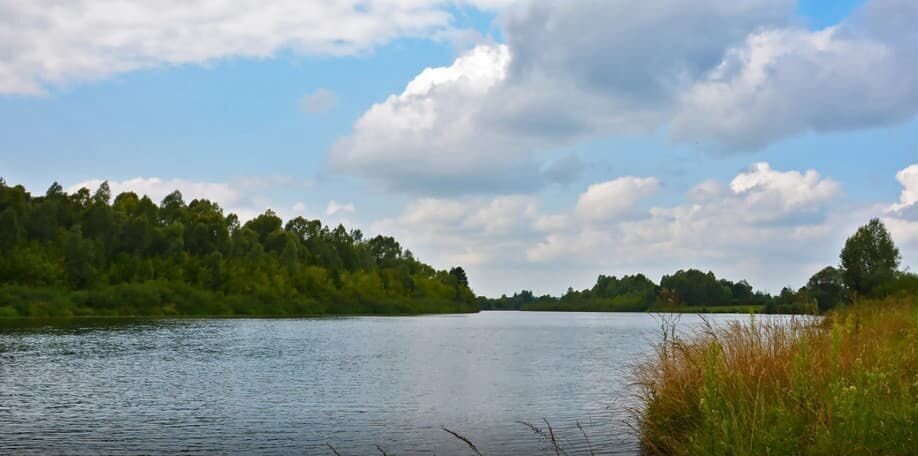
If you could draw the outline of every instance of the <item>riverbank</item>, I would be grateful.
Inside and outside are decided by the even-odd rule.
[[[479,307],[472,302],[429,297],[405,298],[374,294],[344,293],[314,297],[295,293],[265,294],[228,294],[199,288],[187,284],[161,281],[149,281],[141,283],[122,284],[78,291],[50,287],[0,286],[0,318],[15,319],[19,318],[128,317],[202,317],[220,318],[237,317],[306,317],[348,315],[410,315],[477,312]]]
[[[653,359],[639,368],[637,374],[643,406],[638,415],[638,429],[644,452],[651,454],[716,454],[729,455],[758,454],[918,454],[918,296],[911,295],[877,301],[866,301],[829,313],[820,323],[799,321],[788,324],[738,323],[722,329],[707,328],[686,339],[669,331]]]
[[[481,309],[484,311],[490,311],[501,312],[505,311],[516,312],[573,312],[596,313],[675,313],[698,314],[764,314],[768,313],[765,305],[726,305],[722,306],[689,306],[665,307],[629,310],[572,310],[567,308],[553,307],[542,307],[518,309]]]

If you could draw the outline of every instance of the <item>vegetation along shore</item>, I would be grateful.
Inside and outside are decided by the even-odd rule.
[[[323,225],[320,221],[298,217],[284,222],[270,210],[242,224],[235,214],[225,214],[216,203],[198,198],[187,204],[177,190],[158,203],[129,191],[113,197],[105,182],[94,193],[85,187],[69,195],[55,182],[43,196],[33,196],[21,186],[9,186],[0,179],[0,317],[147,316],[297,316],[333,314],[404,314],[470,312],[478,310],[463,269],[438,270],[417,259],[392,237],[378,236],[366,240],[361,231]]]
[[[645,453],[670,455],[849,454],[918,455],[918,292],[915,275],[897,270],[900,255],[880,221],[873,220],[848,239],[840,256],[844,300],[821,320],[797,320],[788,322],[737,322],[725,328],[708,327],[694,335],[682,336],[671,327],[653,357],[640,366],[636,372],[642,406],[637,413],[637,428]]]

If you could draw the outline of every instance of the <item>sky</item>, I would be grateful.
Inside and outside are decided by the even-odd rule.
[[[463,265],[476,293],[493,296],[529,288],[538,294],[591,287],[598,275],[646,274],[653,279],[691,266],[771,292],[800,285],[823,266],[836,264],[846,236],[875,216],[885,221],[902,253],[903,267],[918,271],[918,4],[912,0],[611,0],[607,1],[423,0],[298,1],[76,0],[65,2],[0,0],[0,177],[40,195],[56,180],[71,191],[108,180],[114,192],[133,190],[158,200],[176,188],[189,200],[207,197],[246,220],[272,207],[284,219],[300,215],[374,234],[393,235],[419,258],[439,268]]]

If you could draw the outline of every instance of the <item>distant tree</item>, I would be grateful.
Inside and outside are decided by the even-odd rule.
[[[729,282],[719,281],[711,271],[705,273],[696,269],[678,270],[674,275],[665,275],[661,280],[660,286],[673,291],[678,297],[680,302],[689,306],[712,306],[729,304],[732,299],[731,287]]]
[[[450,269],[449,274],[455,277],[459,285],[463,287],[468,287],[468,279],[466,273],[463,268],[461,266]],[[531,297],[531,292],[529,292],[529,293]]]
[[[70,196],[71,200],[77,207],[85,209],[90,206],[91,201],[91,195],[89,189],[85,187],[82,187],[76,192]]]
[[[367,246],[371,255],[379,266],[390,264],[400,258],[402,254],[402,250],[400,245],[394,238],[386,236],[377,236],[372,238],[368,241]]]
[[[264,244],[272,233],[278,233],[281,231],[282,221],[273,210],[268,209],[264,213],[245,223],[243,227],[251,230],[255,232],[260,242]],[[279,246],[283,249],[283,243]]]
[[[162,218],[167,224],[182,220],[183,212],[186,206],[181,191],[175,190],[164,198],[161,203],[159,212]]]
[[[0,252],[11,250],[22,238],[24,234],[24,230],[19,220],[18,214],[11,206],[0,212]]]
[[[810,278],[806,286],[806,291],[809,296],[816,301],[821,312],[835,307],[844,301],[847,294],[841,271],[833,267],[829,266],[819,271]]]
[[[117,211],[130,215],[134,215],[138,210],[140,203],[139,197],[133,192],[125,192],[118,195],[111,206]]]
[[[46,198],[58,197],[64,195],[63,189],[61,185],[56,181],[52,183],[52,184],[46,192]]]
[[[97,204],[103,204],[107,205],[111,200],[112,195],[108,181],[104,181],[93,195],[93,202]]]
[[[301,241],[306,241],[317,235],[321,229],[321,222],[317,220],[308,220],[303,217],[299,216],[288,221],[283,229],[286,231],[295,234]]]
[[[728,282],[734,300],[738,303],[747,303],[752,301],[754,297],[753,287],[745,280],[741,280],[732,284]]]
[[[879,219],[873,218],[868,224],[861,227],[847,240],[840,256],[844,284],[852,291],[861,295],[868,295],[879,286],[893,279],[900,262],[901,256],[884,224]]]
[[[64,241],[64,247],[65,265],[70,284],[74,288],[79,289],[87,287],[90,284],[93,277],[93,246],[91,241],[84,239],[79,226],[73,226],[66,234]]]
[[[226,226],[229,234],[232,235],[237,231],[238,231],[240,227],[240,223],[237,215],[231,212],[226,218],[225,223],[226,221]]]

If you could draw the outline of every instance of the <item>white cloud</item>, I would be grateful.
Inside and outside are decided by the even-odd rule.
[[[451,66],[425,69],[401,93],[371,107],[355,124],[351,134],[341,139],[331,150],[331,162],[339,170],[369,178],[393,188],[426,193],[516,192],[554,182],[551,167],[535,163],[535,152],[559,150],[588,136],[669,131],[676,140],[699,142],[709,149],[728,153],[758,148],[794,135],[872,127],[906,119],[918,112],[918,30],[918,3],[906,0],[873,0],[838,26],[812,31],[796,26],[793,0],[705,0],[700,2],[619,0],[608,2],[572,0],[561,2],[525,2],[508,7],[500,17],[507,44],[479,46],[457,58]]]
[[[381,220],[371,226],[373,232],[393,235],[422,258],[442,267],[453,265],[474,266],[503,261],[512,262],[525,247],[525,243],[530,235],[529,227],[533,224],[538,216],[538,204],[535,197],[512,195],[493,198],[463,198],[458,200],[438,198],[421,198],[411,203],[396,217]]]
[[[75,81],[94,80],[133,70],[162,66],[205,63],[228,58],[268,58],[282,51],[318,55],[343,55],[363,52],[401,37],[424,37],[450,28],[451,17],[448,8],[454,3],[441,0],[340,0],[316,1],[285,0],[268,2],[253,0],[166,0],[154,1],[132,0],[70,0],[61,2],[35,1],[0,1],[0,94],[42,94],[50,87]],[[474,1],[478,7],[496,7],[495,2]]]
[[[909,166],[899,171],[896,176],[903,188],[901,193],[899,202],[891,205],[884,211],[883,221],[888,227],[894,239],[902,244],[900,248],[905,265],[918,269],[918,163]]]
[[[838,183],[811,170],[806,172],[773,170],[767,163],[757,163],[735,177],[727,188],[710,181],[704,182],[688,192],[689,202],[673,207],[653,207],[646,211],[643,217],[600,225],[587,223],[572,231],[554,233],[530,251],[530,259],[541,261],[554,260],[564,256],[585,258],[596,262],[598,252],[619,252],[609,259],[655,262],[654,258],[689,261],[721,260],[726,257],[754,256],[766,257],[785,250],[796,239],[811,241],[816,237],[826,234],[829,205],[841,192]],[[652,180],[647,186],[657,185]]]
[[[592,185],[579,197],[574,212],[580,217],[586,220],[595,221],[609,220],[621,215],[632,207],[640,198],[651,195],[656,192],[660,185],[659,181],[654,177],[642,178],[628,176]]]
[[[912,205],[918,204],[918,163],[909,166],[904,169],[899,171],[896,176],[903,188],[900,197],[899,203],[892,207],[893,210],[899,210]]]
[[[516,195],[491,198],[421,198],[408,205],[398,217],[382,220],[373,226],[374,231],[394,234],[424,258],[442,266],[462,264],[474,275],[483,293],[512,292],[507,286],[533,287],[538,293],[562,291],[567,285],[586,286],[598,273],[615,274],[643,272],[655,277],[686,267],[710,269],[734,279],[749,278],[755,285],[776,291],[786,284],[798,286],[823,265],[834,264],[846,236],[877,213],[876,208],[852,206],[845,202],[840,184],[814,171],[776,170],[766,163],[756,163],[727,182],[704,181],[686,193],[686,201],[669,207],[649,207],[640,200],[651,194],[661,185],[656,178],[627,176],[589,186],[568,209],[553,213],[543,209],[537,197]],[[896,242],[904,242],[904,236],[896,232]]]
[[[714,181],[705,181],[690,190],[685,203],[670,207],[653,207],[644,210],[643,215],[625,220],[611,220],[605,223],[583,223],[550,233],[526,250],[529,260],[540,263],[568,262],[573,267],[587,268],[600,272],[632,273],[641,271],[655,277],[684,267],[698,267],[734,277],[750,279],[755,285],[775,290],[786,284],[798,284],[811,274],[816,264],[833,264],[844,235],[853,224],[854,212],[843,214],[852,218],[839,217],[835,210],[840,203],[841,187],[833,180],[819,176],[815,171],[776,171],[764,163],[759,163],[740,173],[727,185]]]
[[[396,187],[423,182],[442,188],[452,176],[466,177],[484,171],[482,163],[501,164],[518,157],[519,147],[493,134],[492,130],[477,123],[476,111],[495,85],[504,80],[510,58],[508,48],[503,45],[480,45],[461,56],[449,67],[427,68],[409,82],[401,94],[389,96],[385,101],[375,104],[358,119],[350,136],[341,139],[332,149],[331,163],[337,169],[377,179]],[[501,154],[493,154],[494,148],[503,149]]]
[[[303,96],[300,100],[299,105],[302,111],[308,114],[317,114],[330,111],[336,107],[338,102],[336,94],[332,91],[328,89],[321,88]]]
[[[744,45],[729,50],[720,65],[682,95],[679,110],[672,122],[676,138],[713,140],[729,148],[758,148],[779,139],[801,133],[840,130],[886,124],[908,118],[918,110],[918,77],[914,76],[916,59],[890,44],[859,36],[846,35],[844,29],[836,27],[814,32],[794,29],[769,30],[750,35]],[[858,101],[851,100],[855,93]]]
[[[328,204],[326,210],[326,215],[330,216],[343,213],[350,213],[352,214],[356,212],[355,205],[351,202],[341,204],[331,199]]]
[[[737,196],[742,195],[750,207],[754,207],[758,213],[768,216],[778,216],[789,212],[813,209],[836,196],[841,188],[839,183],[831,179],[824,179],[816,170],[809,170],[804,173],[796,171],[781,172],[772,169],[769,164],[764,162],[752,165],[749,170],[736,176],[730,183],[730,188]]]

